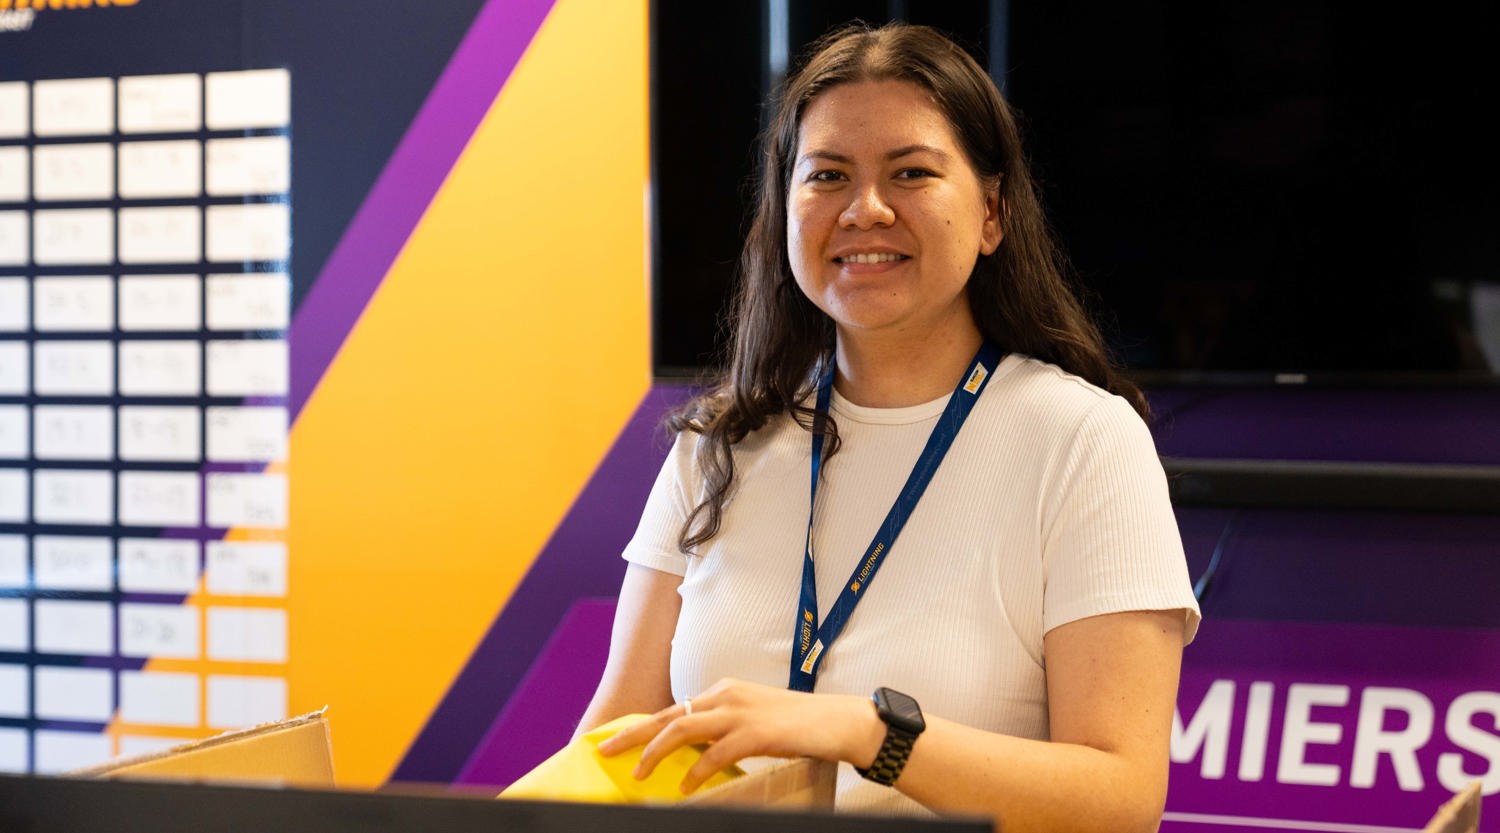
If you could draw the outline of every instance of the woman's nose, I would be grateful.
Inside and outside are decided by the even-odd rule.
[[[873,184],[860,187],[855,189],[850,202],[840,217],[841,224],[848,227],[866,230],[879,226],[888,226],[894,223],[894,211],[883,198],[878,188]]]

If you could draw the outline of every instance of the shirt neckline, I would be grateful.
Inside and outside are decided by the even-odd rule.
[[[846,417],[863,424],[911,424],[933,419],[941,415],[951,397],[951,392],[933,400],[915,405],[892,408],[885,408],[857,405],[844,398],[835,387],[831,392],[830,409],[836,417]],[[989,381],[992,386],[1000,377],[1009,373],[1019,359],[1014,353],[1008,353],[1002,359],[998,368],[994,372],[996,377]]]

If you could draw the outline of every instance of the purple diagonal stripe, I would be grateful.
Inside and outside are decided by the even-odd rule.
[[[554,4],[554,0],[489,0],[479,14],[310,290],[296,311],[289,337],[293,350],[289,407],[293,420],[307,401],[425,211]]]
[[[607,658],[616,602],[614,597],[580,599],[572,605],[459,774],[455,783],[466,786],[485,786],[498,790],[512,783],[567,744],[579,719],[588,705]]]

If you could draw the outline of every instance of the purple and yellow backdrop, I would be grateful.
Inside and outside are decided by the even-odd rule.
[[[450,3],[139,0],[82,7],[0,0],[0,82],[284,67],[291,73],[292,203],[289,453],[280,470],[290,482],[286,594],[266,604],[286,612],[286,661],[248,665],[205,658],[118,658],[109,669],[276,676],[286,681],[288,714],[329,706],[339,783],[365,789],[395,780],[500,787],[565,742],[602,666],[625,544],[667,445],[657,421],[689,391],[651,383],[649,332],[648,10],[644,0],[470,0]],[[1473,778],[1500,792],[1500,654],[1492,596],[1500,578],[1500,525],[1494,517],[1181,509],[1179,517],[1195,578],[1220,556],[1201,636],[1185,657],[1166,830],[1284,829],[1351,833],[1417,829],[1450,792]],[[1500,410],[1493,396],[1460,393],[1393,407],[1396,417],[1348,446],[1288,450],[1261,436],[1278,409],[1249,396],[1209,402],[1159,396],[1161,450],[1197,456],[1358,458],[1374,445],[1425,433],[1427,462],[1500,462]],[[153,730],[115,718],[62,727],[114,738]],[[1379,395],[1314,410],[1337,423],[1341,407],[1368,415],[1395,402]],[[0,730],[33,734],[57,728],[52,721],[9,711]],[[0,650],[0,663],[29,669],[63,660]],[[154,729],[166,738],[211,735],[203,726]],[[1299,426],[1291,435],[1340,434],[1327,424]],[[227,529],[227,540],[256,538],[254,530]],[[206,605],[202,586],[180,604]]]

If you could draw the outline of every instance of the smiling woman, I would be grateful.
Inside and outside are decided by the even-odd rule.
[[[893,24],[840,30],[823,39],[784,87],[765,137],[756,213],[741,261],[742,284],[731,315],[732,363],[721,382],[670,418],[679,435],[630,544],[607,668],[579,731],[631,712],[655,714],[599,745],[607,756],[644,744],[638,775],[684,744],[709,744],[682,786],[692,790],[714,771],[744,758],[809,756],[841,762],[839,808],[868,811],[984,813],[1011,830],[1153,830],[1160,821],[1181,649],[1198,622],[1178,534],[1137,389],[1120,379],[1064,281],[1006,103],[970,55],[930,28]]]
[[[857,405],[895,407],[926,402],[953,388],[950,380],[982,341],[964,290],[979,255],[992,255],[1000,241],[999,182],[983,183],[964,156],[948,120],[922,88],[904,81],[886,80],[843,84],[814,99],[803,116],[788,203],[787,242],[794,276],[804,295],[837,325],[836,383],[844,397]],[[933,366],[947,357],[951,370]]]

